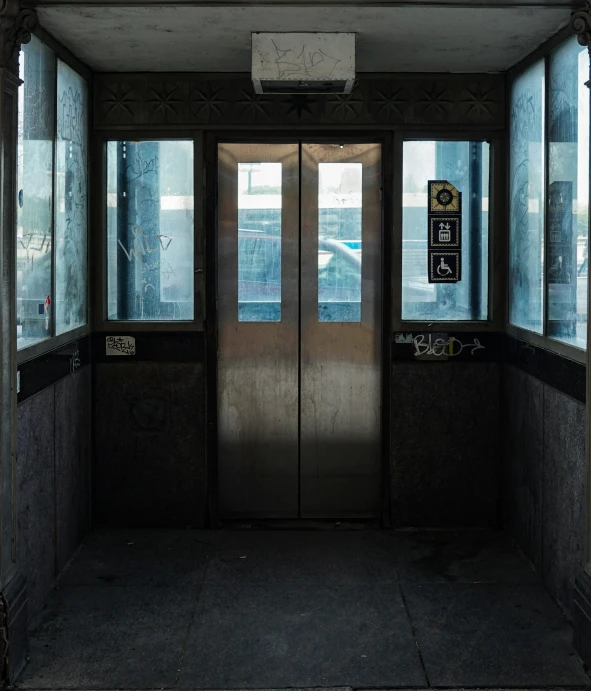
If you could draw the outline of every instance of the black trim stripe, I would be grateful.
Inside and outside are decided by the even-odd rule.
[[[85,336],[59,348],[25,362],[18,366],[20,382],[20,390],[17,394],[17,402],[20,403],[83,367],[91,364],[91,345],[89,336]],[[73,360],[76,360],[74,371]]]
[[[582,364],[553,352],[534,345],[505,333],[503,341],[503,362],[518,368],[543,382],[581,402],[586,403],[586,367]]]

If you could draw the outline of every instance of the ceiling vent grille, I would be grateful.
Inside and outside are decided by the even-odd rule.
[[[355,33],[252,33],[252,78],[255,92],[259,94],[284,94],[288,93],[317,94],[347,94],[351,92],[355,79]]]

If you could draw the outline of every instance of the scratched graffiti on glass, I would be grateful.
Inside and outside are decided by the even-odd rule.
[[[107,212],[108,256],[107,260],[108,316],[109,320],[192,320],[194,311],[194,265],[193,238],[194,216],[193,175],[193,144],[189,141],[159,141],[138,142],[110,141],[107,148],[108,177]]]
[[[87,320],[87,228],[88,124],[88,89],[86,81],[72,69],[58,60],[57,79],[57,126],[56,155],[55,242],[56,248],[55,277],[55,303],[56,334],[63,333],[84,325]]]

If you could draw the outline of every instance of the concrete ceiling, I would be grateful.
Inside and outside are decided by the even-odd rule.
[[[387,7],[331,6],[190,6],[186,5],[148,6],[102,6],[63,4],[37,7],[42,26],[96,71],[161,71],[250,72],[250,37],[252,31],[353,31],[357,33],[357,72],[483,72],[507,70],[568,23],[571,10],[567,7],[507,7],[393,6]]]

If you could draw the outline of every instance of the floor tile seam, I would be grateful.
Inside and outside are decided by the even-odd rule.
[[[202,588],[213,592],[222,591],[226,592],[236,589],[267,590],[272,587],[280,587],[292,590],[314,587],[319,590],[328,590],[336,592],[350,593],[362,591],[370,593],[376,593],[383,592],[386,588],[390,591],[399,593],[399,585],[396,581],[377,583],[361,582],[357,584],[337,583],[319,579],[285,580],[266,580],[256,581],[229,579],[223,580],[222,578],[209,581],[203,581]]]
[[[54,588],[52,592],[59,592],[71,589],[129,589],[133,588],[140,589],[148,589],[177,590],[193,590],[201,584],[200,578],[191,583],[184,583],[172,585],[169,583],[62,583],[58,588]]]
[[[406,598],[400,583],[398,583],[398,589],[399,593],[410,629],[411,634],[414,641],[421,666],[426,683],[426,687],[430,687],[431,685],[422,651],[420,647],[415,628],[410,612],[406,602]]]
[[[181,674],[184,664],[193,625],[196,617],[202,592],[205,588],[205,582],[209,561],[210,554],[213,548],[213,541],[209,545],[206,553],[204,565],[198,585],[196,589],[194,602],[193,611],[187,626],[180,657],[179,656],[178,666],[175,675],[175,679],[173,688],[177,688],[181,677]]]

